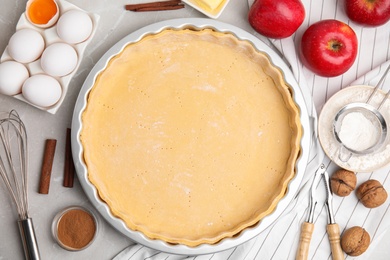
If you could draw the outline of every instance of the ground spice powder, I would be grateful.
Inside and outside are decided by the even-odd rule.
[[[71,209],[63,214],[58,223],[57,228],[57,236],[59,241],[66,247],[77,250],[81,249],[88,245],[92,240],[96,232],[96,225],[94,217],[88,212],[82,209]]]

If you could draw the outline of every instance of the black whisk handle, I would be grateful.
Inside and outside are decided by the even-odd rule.
[[[18,221],[19,228],[24,250],[25,258],[27,260],[40,260],[40,256],[39,251],[32,220],[31,218],[26,218],[26,219]]]

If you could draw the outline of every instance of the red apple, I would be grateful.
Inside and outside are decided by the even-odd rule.
[[[353,21],[360,24],[368,26],[378,26],[384,24],[390,20],[390,0],[345,0],[345,10],[348,17]]]
[[[356,58],[358,50],[358,41],[355,33],[350,26],[340,21],[331,19],[332,20],[323,20],[313,24],[305,31],[302,37],[300,45],[300,54],[302,62],[308,69],[321,76],[328,77],[333,77],[341,75],[349,69],[353,64]]]
[[[291,36],[299,27],[302,23],[305,17],[305,10],[301,0],[256,0],[251,7],[248,16],[249,23],[257,32],[267,37],[278,39]]]

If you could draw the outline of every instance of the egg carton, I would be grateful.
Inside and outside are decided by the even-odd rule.
[[[88,39],[80,43],[74,44],[67,43],[75,49],[78,56],[77,65],[71,73],[61,77],[53,77],[61,84],[62,92],[60,99],[53,105],[49,107],[41,107],[34,104],[25,99],[21,93],[13,96],[15,98],[47,112],[54,114],[57,112],[64,100],[71,80],[78,69],[83,57],[84,51],[96,32],[99,19],[99,16],[95,14],[86,12],[86,11],[64,0],[56,0],[59,11],[59,17],[66,12],[74,9],[82,11],[88,14],[92,21],[92,31]],[[45,29],[38,27],[29,22],[26,16],[26,11],[21,16],[16,26],[16,31],[27,28],[36,30],[43,36],[45,43],[45,48],[54,43],[65,42],[57,35],[56,24],[49,28]],[[25,65],[29,72],[30,76],[41,74],[46,74],[43,70],[40,63],[40,58]],[[0,59],[0,63],[7,61],[12,61],[13,59],[8,52],[8,45],[4,51]]]

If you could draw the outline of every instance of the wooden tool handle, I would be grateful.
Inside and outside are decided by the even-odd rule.
[[[301,230],[299,244],[297,253],[296,258],[296,260],[306,260],[308,257],[308,255],[310,244],[311,239],[314,228],[314,224],[312,223],[304,222],[302,225]]]
[[[327,231],[330,244],[332,253],[332,259],[335,260],[340,260],[344,259],[344,254],[341,247],[340,240],[340,230],[338,224],[328,224],[327,227]]]

